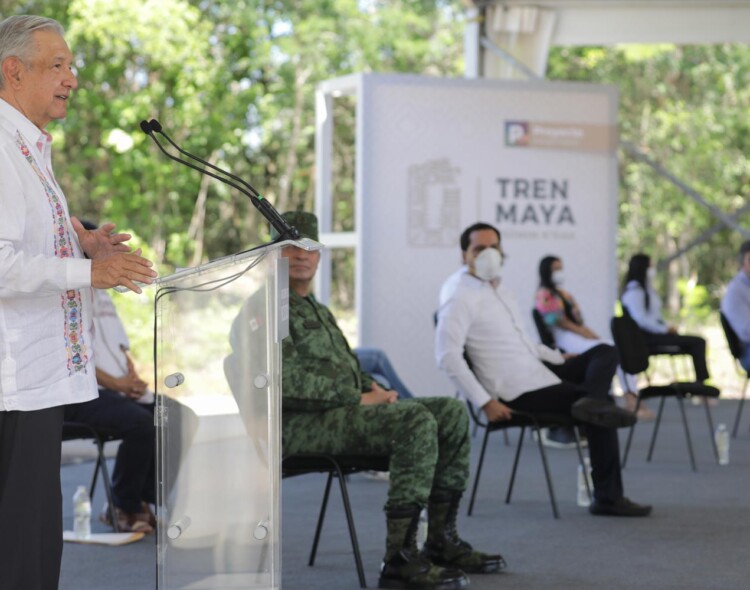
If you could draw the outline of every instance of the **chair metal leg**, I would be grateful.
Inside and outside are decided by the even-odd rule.
[[[583,451],[582,451],[580,435],[578,427],[574,425],[573,429],[576,440],[576,448],[578,455],[579,460],[579,464],[584,472],[584,481],[589,501],[593,500],[593,495],[589,483],[589,478],[586,472],[586,467],[584,459]]]
[[[509,504],[511,500],[511,496],[514,485],[518,465],[523,442],[525,435],[526,428],[525,426],[521,428],[517,445],[509,483],[506,495],[505,503]]]
[[[626,444],[625,448],[621,462],[621,469],[625,468],[634,433],[635,424],[630,427]],[[635,415],[640,408],[641,402],[641,398],[639,394],[637,394],[637,400],[635,410]]]
[[[363,565],[356,533],[346,482],[344,477],[340,470],[336,466],[337,475],[339,480],[342,497],[353,550],[358,575],[361,588],[367,588]]]
[[[91,482],[89,488],[89,497],[92,501],[93,499],[101,463],[102,461],[102,456],[98,453],[94,468],[92,475]],[[94,443],[97,447],[98,452],[99,451],[97,442],[95,440]]]
[[[709,436],[717,463],[719,462],[719,455],[714,434],[714,425],[712,417],[712,413],[709,404],[709,398],[703,396],[703,405],[704,405],[708,423],[709,431]]]
[[[111,481],[104,453],[104,444],[101,440],[97,440],[96,443],[98,452],[97,457],[97,463],[94,474],[92,478],[92,486],[90,495],[90,499],[92,499],[98,472],[100,468],[102,472],[102,477],[108,504],[108,509],[113,528],[116,533],[120,532],[118,526],[116,510],[113,500],[111,485]]]
[[[482,468],[487,444],[490,432],[489,428],[485,428],[485,432],[483,440],[473,486],[467,514],[468,516],[472,515],[476,492],[477,490]]]
[[[627,461],[631,444],[633,438],[635,425],[630,427],[625,447],[623,455],[621,462],[621,469],[625,469]]]
[[[748,383],[750,380],[750,373],[744,383],[742,394],[737,411],[733,428],[732,435],[733,438],[736,438],[738,429],[745,400]]]
[[[309,566],[313,566],[315,561],[320,536],[329,498],[332,481],[334,475],[334,471],[329,471],[324,492],[314,537],[308,564]]]
[[[684,427],[685,431],[687,444],[693,471],[697,471],[689,428],[685,411],[684,406],[684,402],[682,397],[678,396],[676,399],[680,408],[681,413]]]
[[[536,427],[537,433],[537,441],[541,456],[546,479],[553,512],[554,518],[559,519],[559,514],[552,482],[547,460],[541,435],[541,434]]]
[[[472,430],[472,438],[475,438],[479,427],[479,424],[476,422],[474,422]]]
[[[652,458],[655,443],[660,425],[666,398],[665,397],[661,397],[656,419],[647,457],[647,461],[650,462]]]

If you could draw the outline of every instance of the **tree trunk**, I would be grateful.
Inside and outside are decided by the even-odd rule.
[[[295,96],[291,130],[285,160],[286,166],[279,180],[279,192],[276,207],[281,212],[291,209],[291,194],[292,184],[298,161],[296,149],[298,145],[301,131],[307,81],[311,73],[311,68],[307,67],[297,73],[295,80]]]
[[[198,266],[202,261],[204,245],[204,225],[205,221],[207,196],[209,185],[211,178],[206,175],[202,175],[201,182],[195,204],[188,230],[188,238],[194,241],[194,249],[191,264],[192,267]],[[214,150],[207,161],[214,166],[218,158],[218,150]]]

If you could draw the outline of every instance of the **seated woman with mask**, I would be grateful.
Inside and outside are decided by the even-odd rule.
[[[580,354],[602,343],[612,345],[612,341],[600,338],[595,332],[585,325],[579,306],[571,294],[562,288],[563,280],[563,265],[560,258],[553,256],[547,256],[540,261],[539,268],[540,285],[535,296],[535,306],[552,335],[558,348],[568,354]],[[618,377],[625,396],[625,407],[634,412],[637,400],[637,379],[618,368]],[[653,412],[642,403],[637,416],[641,420],[653,418]]]
[[[651,266],[649,256],[640,253],[634,255],[630,260],[627,274],[623,283],[624,287],[621,297],[622,305],[644,333],[650,354],[660,354],[668,350],[679,349],[680,353],[691,355],[695,371],[696,380],[702,382],[710,378],[706,362],[706,340],[698,336],[678,334],[676,328],[667,324],[662,317],[662,302],[652,285],[656,269]]]

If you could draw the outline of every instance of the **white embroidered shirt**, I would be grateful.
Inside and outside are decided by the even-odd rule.
[[[0,411],[30,411],[93,399],[97,394],[91,344],[91,264],[83,255],[70,221],[66,200],[52,173],[51,160],[51,136],[37,127],[17,110],[0,98]]]

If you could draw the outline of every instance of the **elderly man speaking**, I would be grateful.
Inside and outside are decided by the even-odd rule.
[[[72,68],[73,56],[64,39],[62,27],[55,21],[40,16],[12,16],[0,22],[0,264],[0,584],[4,590],[52,590],[57,589],[62,551],[62,507],[59,475],[63,405],[95,399],[97,391],[91,344],[91,288],[108,288],[120,285],[140,293],[136,281],[149,284],[156,275],[150,262],[124,244],[131,236],[113,233],[114,224],[106,224],[96,231],[86,231],[77,219],[69,216],[66,199],[51,169],[51,136],[44,129],[53,120],[64,118],[77,81]]]

